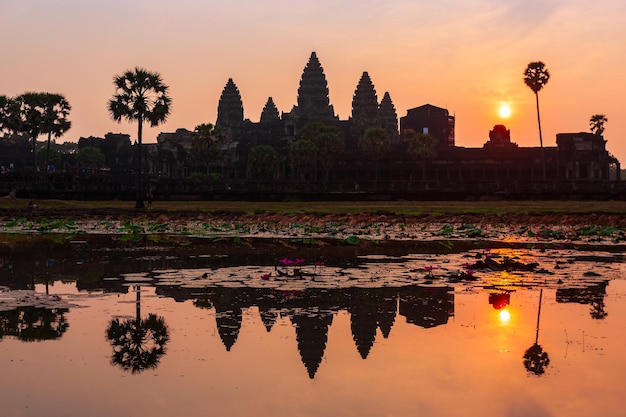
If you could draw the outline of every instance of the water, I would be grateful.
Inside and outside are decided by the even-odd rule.
[[[0,385],[1,416],[278,416],[479,416],[623,416],[626,403],[623,382],[626,359],[626,283],[621,253],[492,249],[490,255],[500,262],[509,257],[522,264],[539,263],[535,270],[477,270],[470,281],[453,278],[484,254],[484,249],[450,254],[358,255],[349,259],[309,258],[294,266],[296,256],[238,257],[194,256],[183,260],[165,254],[149,257],[132,253],[84,259],[64,253],[44,260],[5,260],[2,265],[0,305],[2,379]],[[535,344],[539,359],[532,368],[523,357]],[[133,339],[144,335],[142,348],[133,350]],[[137,330],[139,322],[150,331]]]

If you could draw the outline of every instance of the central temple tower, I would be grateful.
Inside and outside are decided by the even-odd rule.
[[[334,113],[333,107],[329,101],[329,91],[325,75],[322,67],[315,52],[312,52],[308,62],[303,71],[298,90],[297,105],[292,110],[291,114],[296,120],[299,127],[309,122],[328,122],[338,120]]]

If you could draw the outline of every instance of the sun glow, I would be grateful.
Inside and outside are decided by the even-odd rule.
[[[504,323],[507,323],[511,318],[511,314],[505,309],[501,311],[500,310],[499,316],[500,320]]]
[[[499,110],[499,114],[502,118],[506,118],[510,117],[511,113],[511,109],[509,105],[506,103],[502,103],[500,106]]]

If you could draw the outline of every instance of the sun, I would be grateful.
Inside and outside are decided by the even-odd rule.
[[[508,118],[511,114],[511,110],[510,106],[506,103],[502,103],[500,106],[499,111],[500,116],[503,118]]]

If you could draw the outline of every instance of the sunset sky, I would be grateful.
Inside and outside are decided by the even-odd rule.
[[[3,35],[0,45],[0,95],[14,96],[30,90],[64,94],[71,104],[73,128],[59,141],[77,141],[80,136],[102,136],[108,132],[130,133],[134,141],[137,125],[112,121],[105,106],[114,93],[113,76],[138,66],[160,73],[171,89],[172,113],[166,123],[144,133],[144,142],[154,142],[158,133],[215,122],[219,97],[229,77],[233,79],[242,94],[244,117],[256,122],[267,99],[271,95],[280,112],[288,112],[296,102],[300,77],[312,51],[317,52],[329,85],[331,103],[341,119],[350,117],[352,96],[363,71],[368,71],[380,99],[388,90],[400,118],[409,109],[426,103],[446,108],[456,116],[456,145],[480,148],[488,139],[488,132],[496,124],[505,124],[511,131],[512,141],[522,146],[539,146],[534,94],[523,82],[523,72],[529,62],[543,60],[552,76],[540,96],[544,145],[555,146],[556,133],[588,131],[591,114],[605,114],[607,149],[626,165],[626,3],[622,0],[448,0],[428,1],[404,0],[231,0],[227,2],[182,0],[0,0],[0,25]],[[506,119],[498,113],[501,103],[508,103],[512,114]]]

